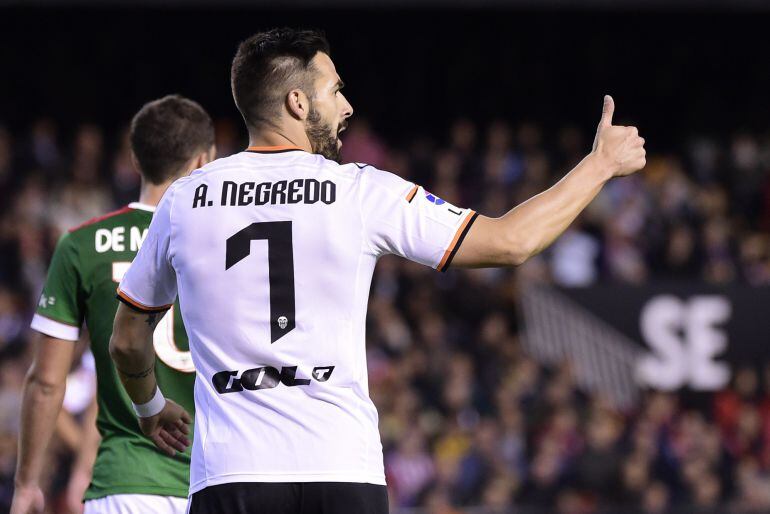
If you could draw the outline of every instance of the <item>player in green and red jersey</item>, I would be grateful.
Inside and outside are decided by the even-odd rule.
[[[155,206],[169,185],[176,179],[214,159],[214,129],[210,117],[197,103],[174,94],[146,104],[133,119],[131,127],[131,147],[135,165],[142,175],[142,189],[139,201],[70,230],[58,242],[32,325],[37,334],[36,356],[25,381],[15,492],[11,514],[23,514],[42,511],[44,502],[39,480],[46,452],[62,402],[65,384],[82,324],[87,326],[96,363],[98,412],[97,423],[101,438],[90,485],[85,495],[85,513],[183,513],[186,509],[189,479],[190,450],[171,457],[163,453],[141,432],[130,402],[107,351],[118,301],[114,298],[117,286],[146,236]],[[153,334],[157,358],[154,372],[166,395],[190,412],[194,409],[193,393],[194,371],[178,304],[161,321]]]

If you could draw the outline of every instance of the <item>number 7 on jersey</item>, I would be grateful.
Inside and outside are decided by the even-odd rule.
[[[256,222],[246,227],[227,239],[226,246],[226,271],[248,256],[251,250],[251,240],[267,240],[268,244],[271,344],[275,342],[295,328],[295,298],[292,229],[292,221],[278,221],[274,222]]]

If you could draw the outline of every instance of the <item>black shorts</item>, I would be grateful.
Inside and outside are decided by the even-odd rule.
[[[191,498],[188,514],[388,514],[388,500],[386,486],[362,483],[327,482],[290,483],[237,482],[208,487],[193,494]]]

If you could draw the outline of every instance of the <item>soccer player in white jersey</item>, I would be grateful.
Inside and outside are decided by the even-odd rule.
[[[278,29],[257,34],[241,44],[232,65],[232,94],[249,130],[250,148],[207,165],[173,184],[160,202],[146,240],[119,287],[119,297],[134,308],[121,305],[116,315],[110,350],[145,431],[165,451],[183,450],[182,408],[165,400],[153,375],[152,327],[158,314],[179,298],[197,376],[195,387],[196,416],[191,469],[189,513],[384,514],[388,511],[377,412],[368,395],[364,329],[369,286],[378,257],[393,253],[444,272],[449,267],[513,266],[544,249],[566,228],[612,177],[630,174],[645,166],[644,141],[633,127],[612,126],[613,100],[606,97],[592,152],[557,184],[495,220],[449,204],[398,176],[361,164],[339,164],[340,135],[353,111],[341,91],[343,84],[331,60],[328,43],[319,32]]]

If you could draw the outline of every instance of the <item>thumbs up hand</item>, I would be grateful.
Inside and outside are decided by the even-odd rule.
[[[607,95],[604,99],[602,116],[598,126],[592,152],[604,162],[613,176],[625,176],[642,169],[646,163],[646,152],[644,148],[645,140],[638,135],[637,127],[613,126],[612,121],[614,110],[614,102],[611,96]]]

